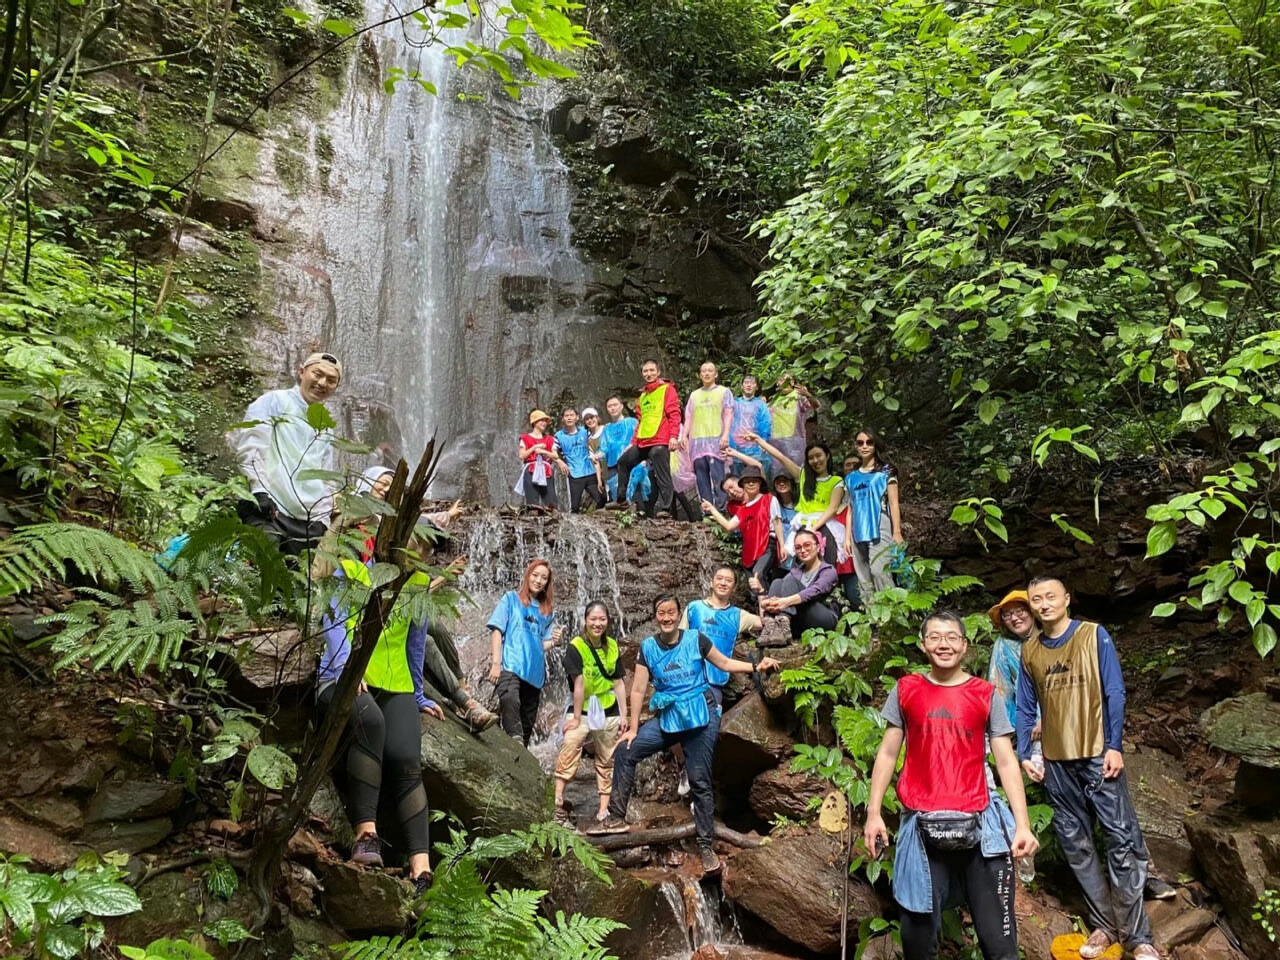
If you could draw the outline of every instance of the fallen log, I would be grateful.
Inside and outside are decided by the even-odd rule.
[[[647,845],[670,843],[696,836],[696,826],[693,822],[676,826],[638,830],[621,833],[585,836],[588,841],[604,852]],[[715,837],[739,848],[758,848],[762,843],[761,838],[745,835],[716,822],[715,827]]]

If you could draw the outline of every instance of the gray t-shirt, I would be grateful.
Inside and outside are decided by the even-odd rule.
[[[1011,736],[1014,732],[1014,726],[1009,722],[1008,711],[1003,698],[998,691],[993,688],[988,720],[986,730],[987,736]],[[882,715],[891,726],[906,728],[899,703],[897,685],[891,691],[881,711]]]

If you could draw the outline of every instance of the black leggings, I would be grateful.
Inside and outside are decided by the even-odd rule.
[[[417,704],[413,693],[397,693],[371,688],[355,698],[347,723],[346,734],[350,741],[346,750],[347,798],[348,813],[352,823],[375,822],[384,775],[388,775],[388,786],[394,793],[397,814],[403,828],[408,854],[429,852],[429,809],[421,768],[421,723]],[[337,684],[325,688],[317,697],[319,709],[327,712]]]
[[[512,672],[504,670],[500,674],[496,687],[500,728],[510,736],[521,740],[525,747],[529,745],[535,726],[541,694],[541,689],[530,684]]]
[[[937,960],[944,897],[952,881],[963,888],[984,960],[1018,960],[1017,932],[1014,911],[1014,884],[1012,863],[1008,854],[995,857],[982,857],[980,846],[966,851],[940,852],[927,849],[934,905],[932,913],[900,912],[901,934],[904,960]]]

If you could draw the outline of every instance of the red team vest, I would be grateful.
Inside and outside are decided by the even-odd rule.
[[[738,519],[742,542],[741,560],[744,566],[749,568],[763,555],[769,543],[770,531],[770,509],[773,498],[771,494],[766,493],[759,496],[753,505],[739,504],[733,513]]]
[[[902,678],[896,686],[904,724],[906,755],[897,786],[898,797],[906,807],[918,811],[953,810],[963,812],[979,812],[988,805],[989,800],[985,777],[985,737],[993,690],[992,684],[975,676],[956,686],[943,686],[932,683],[921,673]]]

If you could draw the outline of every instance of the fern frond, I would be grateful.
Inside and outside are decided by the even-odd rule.
[[[614,930],[623,929],[625,925],[608,918],[588,917],[576,914],[568,917],[561,911],[557,911],[554,918],[537,917],[536,922],[541,932],[545,945],[541,954],[549,960],[617,960],[603,947],[603,942]]]
[[[159,587],[168,577],[148,553],[102,530],[73,523],[45,523],[20,528],[0,546],[0,596],[8,596],[29,591],[50,582],[64,580],[70,563],[83,575],[111,590],[126,584],[135,594]]]
[[[342,951],[342,960],[427,960],[438,955],[423,941],[402,936],[386,937],[379,936],[362,941],[352,941],[339,944],[332,948],[336,951]]]
[[[609,870],[613,861],[579,834],[555,823],[549,822],[533,824],[525,830],[513,831],[512,835],[522,840],[528,849],[553,854],[560,857],[571,855],[591,874],[608,885],[613,885]]]

